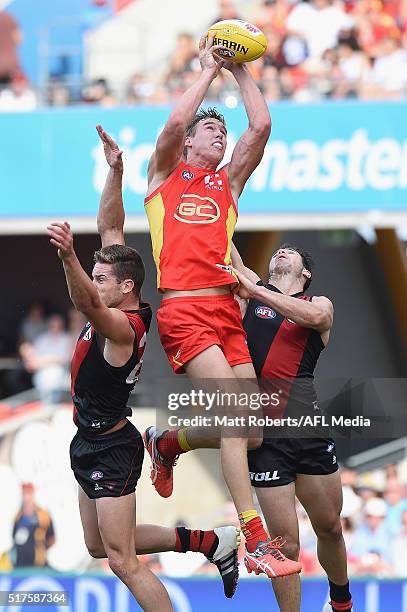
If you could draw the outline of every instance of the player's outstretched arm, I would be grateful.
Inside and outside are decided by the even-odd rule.
[[[122,152],[115,141],[107,134],[101,125],[97,125],[96,129],[103,144],[106,160],[109,166],[109,170],[101,197],[98,214],[97,221],[98,232],[101,238],[102,243],[102,247],[109,246],[113,244],[125,244],[123,231],[125,216],[122,194],[122,183],[123,169]]]
[[[76,309],[84,314],[92,324],[96,331],[113,342],[119,344],[128,344],[134,338],[134,334],[124,313],[118,309],[110,308],[103,304],[93,283],[83,269],[77,257],[73,247],[73,235],[69,223],[53,223],[47,228],[50,241],[58,250],[58,256],[62,260],[70,297]]]
[[[211,83],[215,79],[223,65],[223,60],[215,58],[213,54],[222,45],[213,45],[213,37],[208,38],[204,36],[200,39],[199,48],[199,58],[202,71],[198,79],[180,98],[177,102],[166,124],[157,141],[155,152],[150,160],[148,176],[149,186],[154,181],[153,189],[169,176],[181,159],[184,147],[186,130],[200,106]]]
[[[321,333],[329,331],[333,323],[333,306],[331,301],[327,298],[323,296],[313,297],[312,302],[302,300],[286,295],[269,291],[267,288],[255,284],[240,271],[237,269],[234,270],[240,282],[242,290],[245,298],[253,298],[260,301],[266,305],[272,307],[285,317],[289,318],[300,326],[312,328]]]
[[[263,156],[265,147],[271,132],[271,119],[267,104],[261,92],[244,64],[240,64],[228,62],[225,67],[232,72],[240,88],[249,122],[249,126],[238,141],[234,149],[231,160],[227,167],[228,176],[232,193],[236,201],[240,195],[248,179],[260,162]]]

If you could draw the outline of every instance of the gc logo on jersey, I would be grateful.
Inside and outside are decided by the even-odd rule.
[[[181,197],[181,202],[177,207],[174,213],[174,218],[184,223],[195,224],[207,224],[216,222],[220,216],[220,210],[218,204],[212,198],[199,196],[194,194],[183,194]]]
[[[187,170],[183,170],[181,174],[182,178],[187,181],[192,179],[194,176],[194,175],[191,171]]]
[[[266,319],[272,319],[276,317],[276,312],[270,308],[265,306],[259,306],[255,308],[255,313],[259,318]]]

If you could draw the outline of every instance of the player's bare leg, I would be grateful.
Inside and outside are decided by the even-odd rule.
[[[138,561],[134,547],[136,527],[135,495],[131,494],[120,498],[104,497],[96,500],[96,507],[101,538],[107,555],[110,568],[129,589],[143,610],[147,612],[171,612],[173,608],[166,589],[156,576],[147,568]]]
[[[247,438],[243,436],[232,439],[222,435],[221,444],[221,460],[224,477],[238,513],[243,512],[253,507],[253,499],[251,491],[247,458]],[[228,363],[220,347],[215,345],[206,349],[186,364],[185,369],[189,377],[193,379],[217,379],[217,387],[222,391],[232,393],[239,393],[241,389],[237,377],[232,368]],[[255,378],[255,374],[251,363],[246,371],[250,378]]]
[[[340,514],[342,507],[342,490],[339,471],[328,475],[314,475],[298,474],[296,484],[296,495],[304,507],[311,521],[314,530],[317,536],[317,551],[319,562],[324,569],[330,582],[331,600],[339,602],[341,610],[351,610],[352,602],[349,590],[346,549],[340,519]],[[348,608],[342,607],[348,602]]]
[[[231,437],[222,435],[221,444],[221,459],[223,474],[238,513],[242,529],[246,539],[246,556],[245,561],[248,569],[258,573],[263,572],[270,576],[287,575],[301,571],[300,563],[288,561],[276,548],[280,547],[272,544],[264,528],[261,519],[255,510],[251,489],[247,457],[248,439],[246,435]],[[252,380],[249,392],[257,389],[255,373],[251,363],[235,366],[236,371],[229,365],[222,351],[217,345],[213,345],[199,354],[185,366],[188,376],[193,379],[213,379],[217,381],[218,388],[222,386],[221,390],[230,393],[238,393],[242,391],[240,379],[248,379]]]
[[[235,592],[238,580],[238,550],[241,538],[239,530],[232,526],[221,527],[206,531],[181,528],[174,529],[156,525],[143,524],[135,527],[135,549],[139,555],[172,551],[182,553],[189,551],[203,553],[209,561],[216,565],[222,579],[225,596],[231,598]],[[89,498],[79,486],[79,505],[84,534],[85,543],[91,556],[95,558],[108,558],[106,553],[99,529],[96,501]]]
[[[281,550],[289,559],[298,560],[299,552],[299,536],[298,523],[295,505],[295,487],[294,482],[284,486],[265,488],[256,487],[256,492],[271,538],[281,535],[286,541]],[[296,574],[279,579],[272,579],[272,586],[281,612],[300,612],[301,592],[300,576]]]

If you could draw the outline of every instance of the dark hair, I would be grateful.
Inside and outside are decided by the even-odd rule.
[[[190,136],[194,136],[196,131],[196,127],[199,122],[208,119],[215,119],[219,121],[226,127],[225,117],[220,113],[214,107],[210,107],[206,109],[200,108],[188,126],[186,132],[186,137]],[[187,147],[185,147],[183,152],[186,160],[187,154]]]
[[[145,279],[145,268],[140,254],[133,248],[123,245],[114,244],[103,248],[94,253],[94,263],[104,263],[112,265],[114,274],[119,282],[130,278],[134,283],[134,287],[133,291],[138,298],[140,296],[141,288]]]
[[[303,267],[311,273],[311,277],[307,279],[304,285],[303,289],[304,293],[309,287],[311,283],[312,279],[312,274],[315,264],[314,260],[308,252],[304,251],[299,248],[288,243],[285,243],[278,248],[290,249],[296,251],[300,255],[302,259]]]

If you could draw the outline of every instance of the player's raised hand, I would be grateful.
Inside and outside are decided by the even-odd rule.
[[[47,226],[47,232],[50,238],[50,243],[54,245],[58,250],[58,255],[62,261],[74,254],[73,243],[73,235],[70,226],[68,222],[60,223],[55,222]]]
[[[103,144],[105,156],[107,162],[110,167],[115,169],[122,170],[123,166],[122,156],[123,152],[116,143],[113,139],[103,128],[100,124],[96,125],[96,129],[101,140]]]
[[[202,71],[208,70],[213,72],[216,77],[223,66],[225,61],[213,54],[218,50],[222,48],[222,45],[213,45],[214,36],[207,37],[206,35],[201,37],[199,44],[199,59]]]

